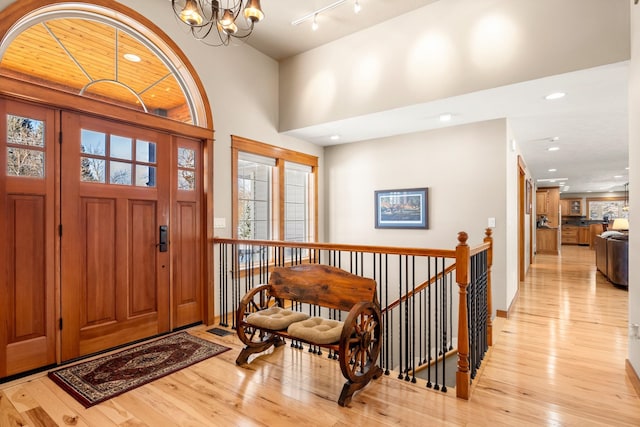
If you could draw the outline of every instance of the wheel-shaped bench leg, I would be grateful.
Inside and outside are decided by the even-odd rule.
[[[278,301],[273,297],[268,294],[265,284],[253,289],[253,290],[243,297],[236,314],[237,318],[237,333],[238,337],[245,345],[236,359],[236,365],[242,365],[248,363],[249,357],[253,354],[265,351],[274,345],[278,347],[284,344],[281,338],[268,330],[264,330],[245,322],[245,318],[250,314],[278,305]]]
[[[384,371],[376,364],[380,352],[382,323],[379,309],[372,303],[362,302],[353,307],[346,319],[340,341],[340,364],[342,372],[347,381],[344,386],[338,402],[342,406],[348,405],[353,394],[369,383],[371,379],[380,377]]]

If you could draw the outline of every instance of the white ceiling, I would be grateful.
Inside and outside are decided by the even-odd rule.
[[[444,111],[450,111],[454,116],[447,126],[506,117],[515,136],[517,145],[533,177],[537,179],[566,178],[562,188],[571,192],[589,192],[622,191],[628,179],[627,94],[628,64],[625,62],[517,84],[393,110],[290,131],[286,133],[322,146],[336,144],[328,138],[334,134],[340,135],[339,144],[443,127],[437,116]],[[281,59],[305,51],[439,0],[359,0],[363,10],[357,15],[353,12],[354,0],[347,0],[342,4],[318,16],[319,30],[311,31],[311,20],[294,27],[291,22],[334,2],[334,0],[261,0],[266,19],[257,24],[247,43],[275,59]],[[546,101],[544,95],[561,90],[568,95],[560,100]],[[556,186],[558,182],[536,182],[540,186]],[[560,146],[560,151],[548,152],[547,148],[552,145]],[[549,140],[555,137],[560,138],[553,143]],[[558,172],[549,172],[553,167]]]

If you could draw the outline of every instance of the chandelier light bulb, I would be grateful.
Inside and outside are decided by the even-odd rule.
[[[231,10],[227,9],[225,9],[225,10],[222,17],[219,21],[220,25],[224,28],[230,27],[234,22],[234,17],[232,14]]]
[[[312,25],[312,30],[315,31],[318,29],[317,16],[318,15],[314,15],[314,17]]]
[[[244,10],[244,14],[245,18],[255,23],[260,21],[264,18],[264,14],[261,8],[260,4],[260,0],[249,0],[249,1]]]
[[[354,8],[354,12],[357,14],[361,11],[361,7],[359,3],[359,0],[355,0]]]
[[[186,23],[187,25],[194,26],[201,25],[203,21],[202,16],[198,9],[198,7],[194,0],[187,0],[184,7],[180,13],[179,16],[182,22]]]

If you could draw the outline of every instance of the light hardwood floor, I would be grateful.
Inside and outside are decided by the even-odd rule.
[[[509,319],[497,319],[494,344],[474,385],[471,401],[457,400],[453,389],[446,394],[423,389],[424,383],[410,384],[391,376],[377,380],[355,395],[350,408],[340,408],[336,402],[344,381],[337,362],[286,347],[253,361],[248,368],[237,368],[234,362],[240,347],[235,335],[221,338],[205,332],[205,327],[193,328],[191,333],[231,346],[232,350],[86,410],[42,374],[0,386],[0,425],[147,426],[328,426],[379,425],[428,426],[445,425],[504,426],[544,425],[549,426],[640,426],[640,401],[625,373],[625,360],[627,356],[627,291],[614,287],[595,270],[594,252],[585,247],[564,246],[561,256],[539,255],[523,283]]]

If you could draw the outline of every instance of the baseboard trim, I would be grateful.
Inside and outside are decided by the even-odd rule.
[[[629,379],[633,386],[635,390],[637,396],[640,397],[640,378],[632,365],[628,359],[626,359],[625,362],[625,370]]]
[[[514,304],[518,298],[519,296],[519,289],[518,289],[513,299],[512,300],[510,305],[507,311],[503,310],[496,310],[496,316],[499,317],[503,318],[508,319]]]

